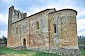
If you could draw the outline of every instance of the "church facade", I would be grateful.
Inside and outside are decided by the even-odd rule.
[[[76,19],[77,11],[73,9],[64,9],[56,11],[56,9],[55,8],[51,9],[46,9],[37,13],[34,14],[27,17],[27,13],[23,13],[18,10],[14,9],[14,6],[11,6],[9,9],[8,25],[8,36],[7,47],[17,47],[22,46],[27,48],[25,49],[29,49],[42,51],[46,52],[57,53],[62,55],[66,55],[64,54],[68,55],[73,53],[74,52],[79,52],[78,44],[77,33],[77,26]],[[80,55],[78,54],[72,54],[75,55]]]

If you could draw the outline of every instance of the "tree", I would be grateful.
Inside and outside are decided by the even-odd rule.
[[[5,44],[7,44],[7,39],[4,35],[3,38],[2,38]]]

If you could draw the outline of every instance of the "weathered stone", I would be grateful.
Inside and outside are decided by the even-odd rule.
[[[51,53],[57,53],[61,55],[74,56],[81,56],[80,50],[78,49],[69,49],[60,48],[56,49],[51,49]]]
[[[80,56],[81,55],[77,53],[81,53],[80,52],[78,46],[77,33],[77,29],[76,18],[77,12],[75,10],[71,9],[64,9],[57,11],[55,10],[57,9],[47,9],[40,12],[27,17],[26,16],[26,12],[25,14],[21,13],[21,12],[14,9],[13,5],[11,8],[10,6],[9,12],[8,27],[8,42],[7,46],[10,47],[17,47],[22,46],[27,48],[25,49],[30,49],[35,50],[47,52],[57,53],[62,55],[66,55],[70,56],[71,55],[75,56],[78,55]],[[17,13],[17,14],[19,13],[19,15],[15,15]],[[16,13],[15,12],[13,11],[16,11]],[[23,14],[23,16],[21,15]],[[74,54],[75,52],[76,54]],[[77,51],[78,49],[78,52]]]

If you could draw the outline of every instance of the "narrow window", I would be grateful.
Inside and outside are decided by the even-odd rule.
[[[18,27],[16,27],[16,35],[18,32]]]
[[[21,20],[22,18],[22,13],[21,15]]]
[[[56,33],[56,26],[54,26],[54,33]]]
[[[36,27],[37,31],[39,28],[39,24],[40,23],[36,22]]]
[[[19,12],[18,14],[18,19],[19,17]]]
[[[54,33],[56,33],[56,24],[53,25],[54,29]]]
[[[24,37],[23,42],[23,47],[26,47],[26,39]]]
[[[16,11],[14,11],[14,15],[16,16]]]

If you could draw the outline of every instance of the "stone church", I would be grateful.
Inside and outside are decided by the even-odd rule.
[[[77,11],[73,9],[65,9],[57,10],[54,8],[50,9],[46,9],[44,10],[29,16],[27,16],[27,13],[23,13],[18,10],[14,9],[14,6],[11,6],[9,9],[8,24],[8,36],[7,47],[18,47],[23,46],[21,47],[26,47],[26,49],[30,49],[35,50],[46,52],[55,53],[57,53],[61,55],[66,55],[70,56],[68,55],[75,56],[80,56],[80,51],[78,47],[77,31],[77,26],[76,19]]]

